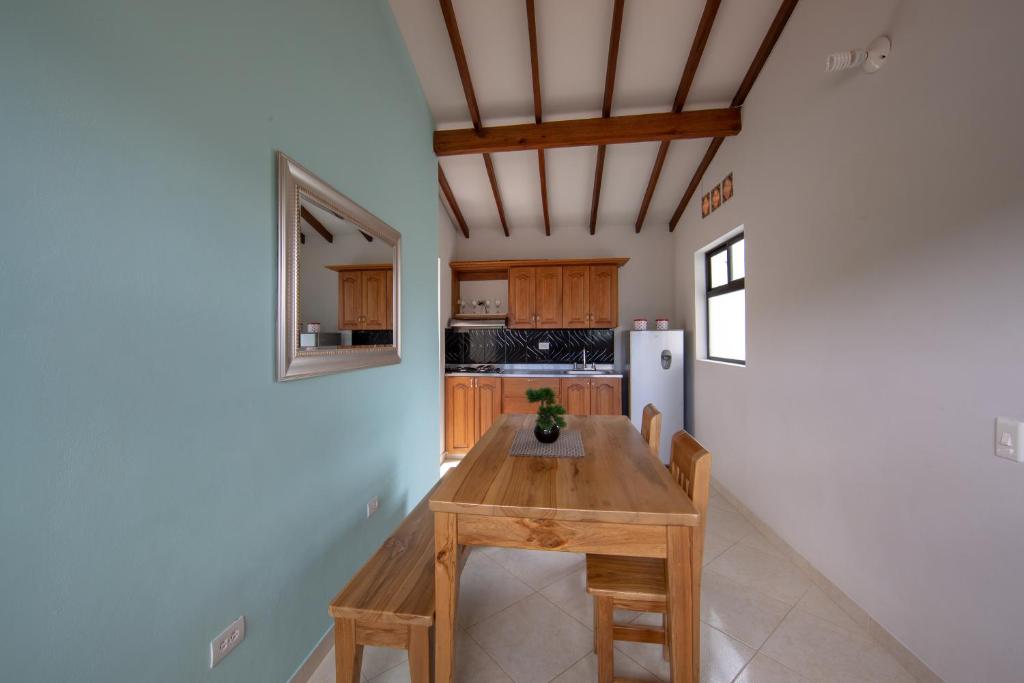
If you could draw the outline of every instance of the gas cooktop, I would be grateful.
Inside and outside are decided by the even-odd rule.
[[[446,372],[453,373],[467,373],[490,374],[497,374],[502,372],[501,368],[492,364],[482,364],[480,365],[466,365],[446,366]]]

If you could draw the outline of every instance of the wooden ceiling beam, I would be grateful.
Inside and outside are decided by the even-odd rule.
[[[610,35],[603,105],[602,110],[602,119],[610,117],[620,40],[624,7],[624,0],[615,0]],[[596,224],[603,177],[603,172],[606,150],[606,144],[598,147],[595,171],[590,220],[590,234],[594,235],[596,231]]]
[[[448,182],[442,168],[439,164],[437,168],[438,174],[438,184],[451,212],[454,216],[458,227],[461,231],[465,238],[469,238],[469,230],[465,220]]]
[[[542,105],[540,81],[538,43],[536,25],[535,0],[525,0],[528,24],[534,104],[535,123],[540,124],[542,120]],[[545,154],[543,149],[537,150],[538,158],[538,169],[545,234],[549,237],[551,233],[548,202]]]
[[[300,209],[300,217],[304,220],[329,243],[333,243],[333,235],[306,207],[302,206]]]
[[[783,31],[799,0],[782,0],[780,7],[731,103],[731,107],[741,107],[753,86]],[[685,192],[670,221],[670,232],[674,230],[707,169],[725,139],[716,137],[711,143]]]
[[[707,0],[694,37],[673,104],[672,111],[679,112],[683,109],[698,68],[719,8],[721,0]],[[671,142],[667,140],[661,142],[635,225],[635,231],[639,233],[645,221]]]
[[[440,6],[462,85],[474,131],[478,133],[483,130],[482,121],[473,86],[457,20],[451,0],[439,0]],[[509,236],[509,230],[491,158],[489,153],[483,152],[485,166],[487,171],[499,218],[505,235]]]
[[[536,124],[522,124],[482,128],[479,134],[473,129],[438,130],[434,132],[434,152],[439,156],[449,156],[556,148],[618,144],[681,139],[727,137],[738,134],[742,128],[740,108],[720,108],[688,111],[555,121]]]

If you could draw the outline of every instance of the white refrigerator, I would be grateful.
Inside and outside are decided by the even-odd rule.
[[[630,331],[628,343],[628,362],[630,419],[639,431],[641,424],[643,407],[651,402],[662,414],[660,456],[664,463],[669,461],[672,435],[684,427],[684,408],[685,394],[684,371],[684,331],[680,330],[652,331]]]

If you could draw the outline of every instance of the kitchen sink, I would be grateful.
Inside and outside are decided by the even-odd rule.
[[[605,370],[567,370],[566,373],[568,375],[602,375],[609,374],[609,372]]]

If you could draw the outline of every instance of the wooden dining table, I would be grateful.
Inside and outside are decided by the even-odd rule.
[[[532,429],[536,416],[503,414],[428,499],[435,523],[435,683],[454,682],[455,638],[460,557],[466,546],[492,546],[539,550],[666,558],[668,624],[671,630],[668,644],[672,683],[696,683],[699,679],[699,567],[694,566],[692,542],[700,513],[625,416],[568,417],[568,430],[579,430],[585,454],[580,458],[512,456],[509,448],[518,429]]]

